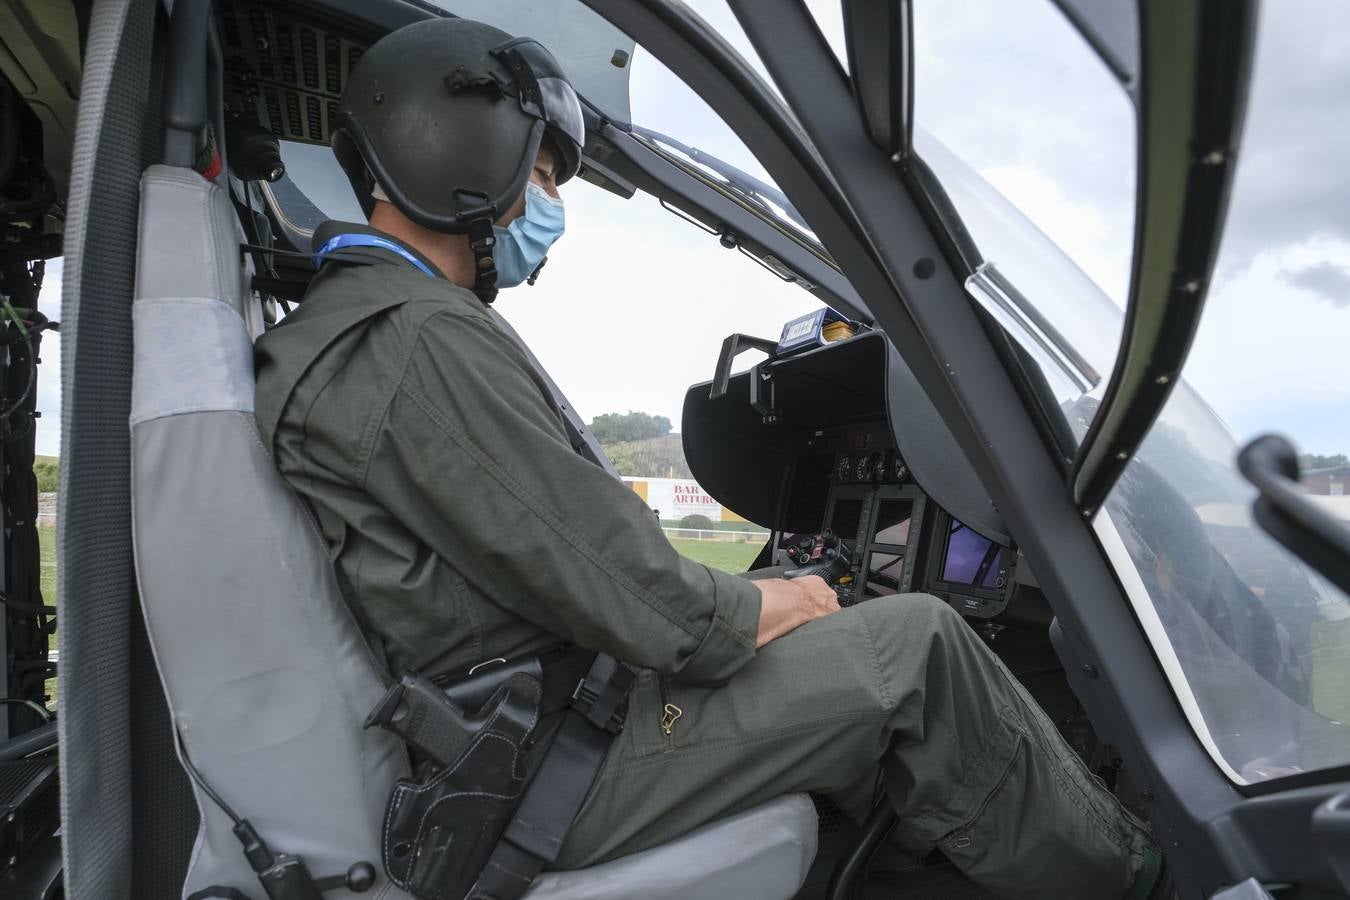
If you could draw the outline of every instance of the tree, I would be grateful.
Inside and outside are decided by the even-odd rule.
[[[1341,467],[1350,465],[1350,459],[1344,454],[1323,455],[1313,454],[1300,454],[1299,461],[1301,470]]]
[[[59,478],[59,461],[52,457],[40,457],[33,463],[33,471],[37,481],[37,488],[39,492],[54,492],[58,490]]]
[[[590,423],[590,429],[598,441],[603,444],[639,440],[662,436],[672,432],[672,423],[668,418],[630,410],[625,413],[609,413],[598,416]]]

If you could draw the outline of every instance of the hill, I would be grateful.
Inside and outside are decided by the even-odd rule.
[[[681,435],[677,434],[667,434],[659,437],[612,443],[603,443],[602,447],[621,475],[644,477],[675,478],[693,478],[683,454]]]

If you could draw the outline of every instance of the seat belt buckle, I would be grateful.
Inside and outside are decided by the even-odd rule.
[[[600,685],[584,676],[579,681],[571,696],[569,706],[583,715],[591,725],[615,735],[620,734],[626,721],[628,684],[611,679]]]

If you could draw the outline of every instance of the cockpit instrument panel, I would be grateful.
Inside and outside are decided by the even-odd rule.
[[[785,357],[769,358],[747,372],[689,388],[681,428],[687,461],[704,488],[727,507],[773,531],[773,543],[762,563],[829,574],[842,606],[882,596],[923,591],[939,596],[964,615],[975,618],[1003,617],[1016,590],[1028,585],[1027,578],[1017,578],[1019,556],[972,471],[960,464],[951,435],[937,429],[935,417],[906,415],[921,399],[901,376],[904,367],[881,335],[871,332]]]

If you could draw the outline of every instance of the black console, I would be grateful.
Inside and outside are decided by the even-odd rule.
[[[1010,620],[1022,607],[1037,622],[1044,618],[1044,603],[996,513],[969,468],[945,464],[955,455],[949,436],[934,435],[935,447],[906,413],[915,395],[896,396],[905,383],[897,377],[898,361],[880,335],[871,333],[757,365],[749,372],[727,377],[724,364],[714,382],[693,386],[686,397],[682,429],[687,460],[704,489],[728,507],[774,532],[770,551],[760,562],[827,578],[844,607],[885,595],[924,592],[934,594],[971,619]]]
[[[843,428],[813,429],[803,442],[803,451],[818,462],[807,470],[821,480],[816,490],[802,484],[802,493],[815,497],[825,487],[823,516],[809,533],[783,531],[779,533],[774,563],[787,566],[801,566],[829,554],[831,541],[841,543],[850,561],[849,570],[834,583],[842,605],[850,605],[869,597],[911,591],[914,566],[905,562],[913,534],[917,540],[927,496],[910,480],[908,468],[881,421]],[[793,516],[809,515],[801,506],[820,505],[801,497],[802,502],[794,504]],[[820,473],[822,456],[831,460],[827,471]]]

